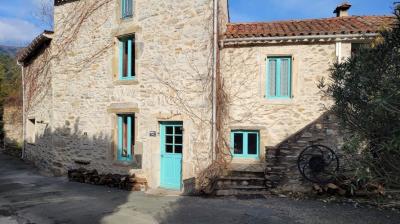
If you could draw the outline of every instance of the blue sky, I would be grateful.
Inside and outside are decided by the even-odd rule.
[[[39,12],[40,6],[42,1],[53,1],[51,0],[0,0],[0,45],[19,46],[23,46],[29,43],[32,39],[43,31],[43,29],[48,29],[48,27],[38,20],[35,16]]]
[[[243,22],[266,21],[279,20],[333,17],[333,9],[344,0],[230,0],[230,14],[232,22]],[[30,42],[36,36],[41,33],[43,29],[48,29],[48,27],[33,16],[38,12],[41,1],[54,1],[52,0],[0,0],[0,45],[23,46]],[[383,15],[391,13],[393,6],[393,0],[350,0],[353,6],[350,10],[351,15]]]
[[[231,22],[244,22],[265,21],[280,20],[297,19],[320,18],[333,17],[333,11],[339,4],[345,2],[342,0],[230,0],[230,12]],[[350,15],[389,15],[393,10],[393,2],[396,0],[348,0],[353,5],[350,11]]]

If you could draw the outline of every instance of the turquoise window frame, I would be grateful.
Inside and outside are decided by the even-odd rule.
[[[133,1],[135,0],[121,0],[121,18],[124,19],[130,18],[133,17]]]
[[[266,62],[266,97],[269,99],[291,99],[292,97],[292,57],[290,56],[274,56],[272,57],[267,57]],[[288,95],[281,95],[281,63],[283,59],[288,60],[288,87],[287,85],[288,91]],[[271,75],[275,75],[275,82],[276,94],[271,96],[270,91],[270,77]],[[276,65],[275,74],[270,74],[269,70],[270,62],[272,61],[274,60],[276,61]]]
[[[259,131],[238,130],[237,130],[233,130],[231,131],[230,140],[230,144],[231,152],[234,158],[259,158],[260,152],[260,136]],[[257,149],[257,153],[255,154],[249,154],[248,151],[248,135],[251,134],[256,134],[257,136],[257,144],[256,142]],[[242,134],[243,136],[243,141],[242,146],[243,150],[243,154],[235,154],[234,149],[234,135],[236,134]]]
[[[132,71],[133,63],[135,63],[135,59],[131,57],[135,57],[135,56],[133,52],[135,39],[134,36],[128,36],[130,37],[118,38],[119,42],[119,65],[118,74],[119,80],[134,80],[135,78],[135,73],[136,72]],[[126,43],[128,45],[127,64],[128,62],[127,69],[127,74],[124,74],[124,52]]]
[[[118,134],[117,153],[117,157],[118,161],[131,161],[133,160],[132,153],[132,130],[134,130],[134,115],[132,114],[119,114],[117,115],[118,129]],[[124,139],[123,128],[123,120],[126,116],[127,120],[127,132],[126,136],[127,140],[127,156],[123,156],[123,149],[124,151],[123,143]]]
[[[163,127],[161,130],[160,135],[165,138],[161,140],[162,154],[183,154],[183,151],[182,152],[178,153],[176,153],[176,146],[180,146],[182,150],[183,150],[183,122],[161,122],[161,124]],[[172,143],[166,143],[165,137],[166,137],[168,136],[172,137],[173,141]],[[166,146],[172,146],[173,152],[171,153],[166,152]],[[166,127],[172,127],[173,129],[173,133],[167,133]],[[176,138],[174,137],[182,137],[182,143],[176,143]],[[182,128],[182,134],[176,134],[176,128]]]

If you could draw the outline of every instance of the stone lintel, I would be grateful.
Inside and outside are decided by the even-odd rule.
[[[261,130],[259,131],[263,130],[266,130],[266,127],[262,126],[231,126],[230,129],[233,130],[255,130],[253,131]]]
[[[113,37],[121,37],[127,35],[129,35],[137,33],[141,31],[141,27],[135,25],[131,25],[127,26],[122,25],[117,29],[113,29],[112,32],[111,31]]]
[[[137,104],[135,103],[114,103],[110,105],[107,110],[110,113],[126,114],[129,113],[137,113],[140,111]]]
[[[139,84],[139,81],[137,80],[117,80],[113,81],[113,84],[116,85],[135,85]]]

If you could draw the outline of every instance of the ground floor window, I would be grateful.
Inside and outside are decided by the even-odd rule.
[[[26,139],[27,143],[34,144],[36,141],[36,122],[35,118],[30,118],[32,119],[28,119],[26,125]]]
[[[235,130],[231,132],[231,149],[234,156],[235,157],[239,157],[252,158],[258,157],[259,153],[259,132],[257,131]]]
[[[117,116],[118,122],[118,139],[117,152],[118,154],[117,159],[121,161],[130,161],[132,160],[132,156],[134,153],[134,148],[135,138],[134,140],[135,132],[134,134],[135,128],[135,122],[134,115],[132,114],[122,114]]]

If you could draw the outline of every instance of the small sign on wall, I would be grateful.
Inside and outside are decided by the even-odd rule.
[[[150,137],[156,137],[157,136],[157,132],[155,131],[150,131],[149,134]]]

